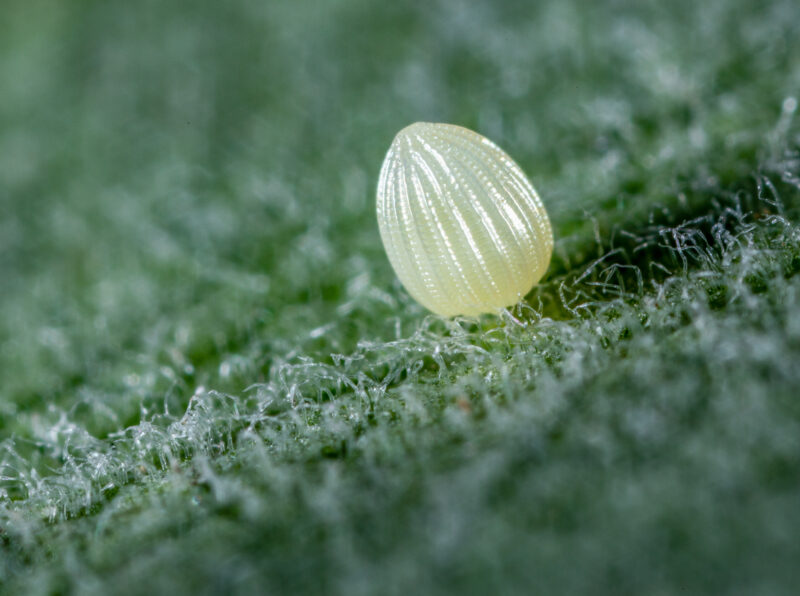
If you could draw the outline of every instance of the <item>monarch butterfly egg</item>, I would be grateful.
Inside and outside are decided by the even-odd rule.
[[[518,165],[496,145],[479,134],[455,125],[419,122],[406,127],[395,136],[382,165],[377,192],[377,216],[381,238],[392,266],[403,285],[414,298],[429,310],[444,316],[469,315],[496,311],[519,301],[545,273],[551,257],[553,240],[549,219],[540,198]]]

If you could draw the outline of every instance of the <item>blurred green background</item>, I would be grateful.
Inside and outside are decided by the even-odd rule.
[[[789,594],[798,586],[800,503],[800,129],[800,6],[794,1],[497,1],[369,2],[364,0],[191,2],[5,0],[0,21],[0,586],[10,594],[305,593]],[[374,188],[383,155],[399,128],[418,120],[463,124],[498,142],[527,172],[548,207],[557,241],[550,273],[525,302],[501,317],[447,321],[426,314],[397,283],[380,244],[374,212]]]

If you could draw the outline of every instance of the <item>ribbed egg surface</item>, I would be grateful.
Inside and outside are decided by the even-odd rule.
[[[497,311],[518,302],[546,272],[552,254],[553,238],[549,220],[541,200],[521,169],[507,154],[486,138],[465,128],[448,124],[419,122],[402,129],[392,142],[381,169],[377,193],[377,215],[381,237],[390,262],[403,285],[414,298],[429,310],[444,316],[477,314]]]

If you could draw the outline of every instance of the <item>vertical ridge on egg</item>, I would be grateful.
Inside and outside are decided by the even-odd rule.
[[[545,273],[552,253],[553,239],[549,220],[540,198],[518,165],[496,145],[479,134],[454,124],[414,123],[400,131],[392,142],[381,169],[377,192],[377,215],[381,237],[391,264],[406,290],[426,308],[440,315],[471,315],[496,311],[519,301]]]

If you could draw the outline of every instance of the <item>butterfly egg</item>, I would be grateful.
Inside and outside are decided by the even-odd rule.
[[[431,311],[444,316],[469,315],[492,312],[517,303],[546,272],[552,254],[553,238],[549,219],[540,198],[519,166],[495,144],[479,134],[455,125],[419,122],[406,127],[395,136],[382,165],[377,192],[377,216],[381,238],[394,271],[411,296]]]

